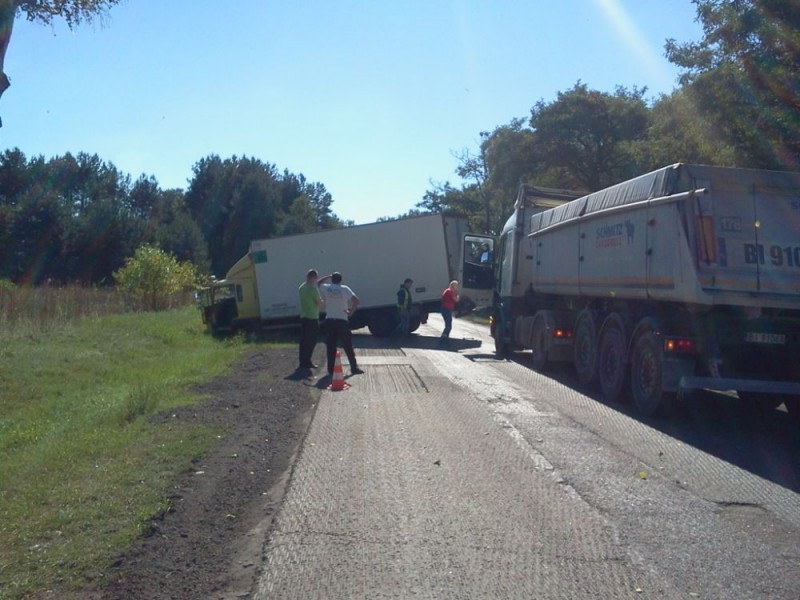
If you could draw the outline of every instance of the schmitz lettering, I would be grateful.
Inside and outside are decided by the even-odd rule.
[[[612,225],[604,225],[596,229],[596,247],[599,248],[622,246],[624,241],[625,245],[634,243],[635,228],[634,224],[629,219]]]

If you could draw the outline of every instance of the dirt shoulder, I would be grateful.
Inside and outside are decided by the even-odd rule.
[[[80,597],[96,600],[147,599],[247,598],[256,581],[262,558],[263,545],[281,501],[295,458],[312,417],[319,395],[315,379],[304,379],[293,372],[298,359],[294,348],[259,347],[248,353],[229,376],[202,386],[198,391],[209,396],[205,402],[160,415],[159,419],[176,419],[220,427],[228,431],[208,454],[195,462],[194,471],[180,476],[171,491],[172,509],[151,521],[148,533],[127,553],[116,561],[103,587],[85,591]]]

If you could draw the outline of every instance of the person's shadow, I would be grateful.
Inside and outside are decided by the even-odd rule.
[[[320,375],[315,374],[314,370],[307,368],[297,368],[296,370],[285,377],[285,380],[300,382],[309,387],[314,387],[318,389],[325,389],[329,387],[332,381],[332,376],[325,372]],[[347,379],[351,376],[348,375],[343,378]]]

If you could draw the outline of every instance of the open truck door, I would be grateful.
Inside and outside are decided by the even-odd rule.
[[[462,262],[460,270],[461,292],[461,299],[458,310],[463,313],[478,308],[484,308],[491,305],[494,286],[494,241],[493,237],[468,234],[463,237]]]

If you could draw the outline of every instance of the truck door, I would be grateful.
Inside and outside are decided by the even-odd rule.
[[[754,220],[752,242],[744,246],[744,259],[749,264],[754,264],[756,268],[756,277],[753,284],[757,291],[778,294],[796,293],[800,286],[800,191],[788,195],[785,190],[753,185],[752,196]]]
[[[493,264],[494,260],[494,239],[490,237],[470,234],[464,236],[462,249],[461,282],[461,291],[462,297],[468,297],[478,307],[486,307],[490,305],[494,286]]]
[[[796,191],[752,183],[748,185],[724,187],[718,184],[712,193],[713,211],[708,198],[698,201],[696,209],[696,247],[698,267],[705,287],[722,291],[757,292],[776,294],[795,294],[800,284],[800,240],[797,233],[800,229],[800,197]]]

